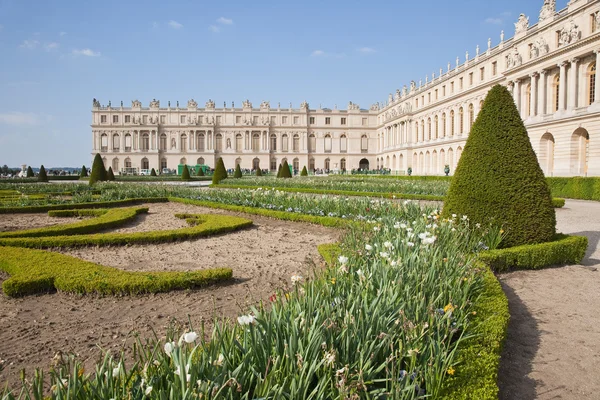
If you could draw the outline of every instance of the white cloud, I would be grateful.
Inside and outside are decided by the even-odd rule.
[[[215,33],[219,33],[221,30],[218,26],[212,25],[210,25],[209,28],[211,31]]]
[[[325,52],[321,50],[316,50],[312,52],[311,55],[312,56],[314,57],[323,56],[325,55]]]
[[[59,44],[55,42],[51,42],[46,44],[45,43],[44,47],[46,51],[51,51],[57,49],[59,46]]]
[[[169,26],[174,29],[180,29],[184,26],[182,24],[176,21],[172,20],[171,19],[168,23]]]
[[[22,48],[30,49],[34,49],[39,45],[39,41],[35,40],[24,40],[22,44],[19,46]]]
[[[501,18],[488,17],[483,21],[487,24],[499,25],[503,23],[503,19]]]
[[[67,32],[62,31],[59,33],[59,37],[60,35],[61,37],[67,35]]]
[[[232,25],[234,20],[223,17],[219,17],[221,18],[217,19],[217,22],[224,25]]]
[[[96,52],[88,48],[84,49],[74,49],[72,52],[73,55],[80,55],[90,57],[97,57],[101,55],[101,53],[100,52]]]
[[[15,112],[0,113],[0,124],[16,126],[31,126],[36,125],[40,123],[42,118],[41,117],[33,113]],[[49,119],[48,117],[44,119]]]
[[[375,49],[368,47],[362,47],[357,50],[357,51],[364,54],[368,54],[375,53],[376,51]]]

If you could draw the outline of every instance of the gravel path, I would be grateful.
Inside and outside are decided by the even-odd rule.
[[[600,399],[600,318],[598,312],[600,304],[600,202],[567,200],[565,208],[557,210],[557,228],[559,232],[587,236],[589,240],[588,250],[582,265],[547,269],[538,271],[521,271],[503,274],[499,277],[508,298],[511,317],[499,372],[500,399],[512,400],[543,399]]]

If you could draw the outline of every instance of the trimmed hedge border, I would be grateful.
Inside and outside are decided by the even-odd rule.
[[[526,245],[503,249],[484,251],[479,254],[479,259],[491,268],[494,272],[503,272],[515,269],[538,269],[554,265],[577,264],[581,262],[585,255],[588,243],[588,238],[584,236],[570,236],[562,234],[557,234],[553,241],[544,243],[530,245]]]
[[[553,196],[558,196],[575,199],[590,200],[600,201],[600,178],[594,177],[551,177],[546,178],[551,190]]]
[[[0,214],[27,213],[44,213],[53,210],[66,210],[91,208],[118,207],[132,205],[136,205],[144,203],[154,203],[169,202],[168,198],[155,197],[153,198],[139,198],[120,200],[98,202],[54,204],[39,206],[11,207],[0,207]]]
[[[155,272],[147,273],[123,271],[119,269],[100,265],[62,254],[39,250],[11,247],[2,247],[0,254],[0,269],[12,276],[3,282],[2,289],[7,296],[15,297],[47,292],[57,290],[70,293],[111,295],[155,293],[194,288],[232,279],[232,270],[228,268],[219,268],[190,272]]]
[[[127,233],[117,233],[95,234],[72,236],[32,237],[0,238],[0,246],[6,246],[36,248],[71,247],[95,245],[102,246],[140,244],[161,243],[171,242],[179,240],[186,240],[218,234],[234,231],[251,226],[254,222],[244,218],[231,216],[202,214],[186,215],[178,215],[186,220],[190,218],[195,220],[192,227],[173,230]]]
[[[131,208],[104,210],[82,209],[84,210],[67,210],[53,211],[56,213],[63,213],[67,212],[91,215],[100,213],[101,215],[95,218],[69,224],[58,225],[34,229],[30,229],[17,231],[0,232],[0,240],[4,238],[35,238],[52,236],[79,235],[83,235],[121,226],[133,220],[140,214],[148,212],[148,208],[142,207],[140,208]],[[49,214],[53,212],[49,210]]]
[[[565,204],[565,199],[561,198],[552,198],[552,204],[554,208],[563,208]]]
[[[103,209],[87,209],[65,210],[54,210],[48,211],[48,215],[51,217],[65,218],[72,217],[98,217],[107,213],[110,209]]]

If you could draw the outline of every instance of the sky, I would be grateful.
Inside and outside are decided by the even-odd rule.
[[[389,93],[447,68],[447,63],[464,62],[466,50],[473,58],[478,44],[484,52],[491,37],[493,47],[499,43],[501,30],[506,32],[505,40],[511,37],[520,12],[530,16],[531,24],[536,23],[543,0],[431,0],[427,1],[381,0],[375,3],[350,0],[257,1],[153,0],[140,1],[92,0],[0,0],[0,164],[18,168],[21,164],[51,167],[77,167],[92,162],[91,110],[93,97],[106,104],[131,106],[131,100],[138,99],[146,106],[155,97],[165,107],[167,102],[185,104],[193,97],[202,108],[207,99],[213,99],[217,106],[234,101],[238,107],[246,98],[257,105],[264,100],[297,108],[304,99],[313,107],[346,108],[349,100],[365,108],[378,101],[385,101]],[[566,7],[567,0],[557,0],[557,10]]]

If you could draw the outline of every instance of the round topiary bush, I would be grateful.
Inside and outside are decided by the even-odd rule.
[[[302,170],[300,175],[303,176],[308,176],[308,172],[306,166],[304,166]]]
[[[506,247],[550,241],[555,233],[556,218],[550,191],[531,144],[525,127],[508,89],[497,84],[489,91],[482,108],[472,128],[453,178],[444,204],[443,215],[447,217],[453,214],[461,216],[466,215],[474,223],[488,224],[491,222],[502,225],[506,235],[501,246]]]
[[[151,171],[150,176],[156,177],[157,175],[157,174],[154,168],[152,168]]]
[[[234,178],[238,179],[242,178],[242,172],[239,164],[237,164],[236,167],[234,174]]]
[[[213,176],[212,183],[214,184],[218,184],[223,180],[227,178],[227,172],[225,168],[224,163],[221,157],[217,160],[217,162]]]
[[[181,177],[182,180],[187,181],[191,180],[191,178],[188,166],[186,165],[184,165]]]
[[[112,167],[109,167],[108,171],[107,172],[107,181],[115,181],[115,176],[113,172]]]
[[[284,161],[281,168],[282,168],[281,175],[282,178],[292,178],[289,165],[287,162],[287,160],[284,160]]]
[[[29,178],[35,177],[35,174],[32,168],[30,167],[32,166],[28,166],[26,174],[26,177]]]
[[[46,171],[43,165],[41,165],[38,176],[38,181],[41,182],[48,182],[48,179]]]
[[[89,184],[92,185],[98,182],[107,181],[107,172],[104,165],[103,160],[98,152],[94,158],[92,169],[89,181]]]
[[[80,173],[80,177],[87,177],[88,175],[87,168],[83,165]]]

